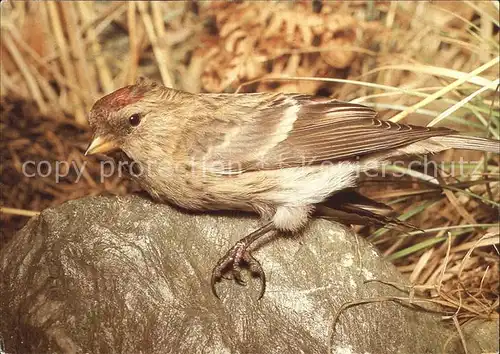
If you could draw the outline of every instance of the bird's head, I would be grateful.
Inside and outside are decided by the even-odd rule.
[[[85,154],[105,154],[119,149],[123,150],[133,142],[138,142],[147,139],[151,139],[151,132],[156,132],[164,126],[169,126],[161,122],[164,110],[168,109],[168,105],[175,91],[153,82],[141,78],[136,84],[123,87],[99,99],[93,106],[89,114],[88,120],[94,136]]]

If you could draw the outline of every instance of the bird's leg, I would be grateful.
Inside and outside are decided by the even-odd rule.
[[[220,259],[212,271],[211,282],[211,288],[214,295],[219,298],[214,285],[222,278],[224,273],[228,270],[230,270],[233,279],[240,285],[245,285],[245,281],[242,279],[241,272],[241,265],[246,264],[252,274],[257,275],[261,278],[262,284],[259,299],[262,298],[265,291],[266,283],[265,274],[259,262],[253,257],[248,249],[254,242],[269,232],[276,229],[272,221],[251,233],[240,240]]]

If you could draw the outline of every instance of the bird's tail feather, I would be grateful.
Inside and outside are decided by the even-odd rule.
[[[372,225],[386,228],[390,228],[405,232],[409,229],[418,230],[418,228],[411,224],[392,217],[383,215],[361,208],[353,208],[349,211],[336,209],[321,204],[316,206],[316,213],[315,215],[321,218],[332,220],[347,225]]]
[[[440,143],[448,148],[462,149],[496,153],[500,153],[500,141],[491,139],[476,137],[472,136],[456,135],[446,135],[448,136],[433,137],[431,139]]]
[[[382,227],[397,229],[403,231],[410,229],[418,229],[413,225],[399,219],[382,214],[392,210],[392,208],[383,203],[376,201],[364,196],[353,190],[346,190],[333,195],[322,203],[316,206],[316,215],[328,219],[334,220],[343,224],[364,225],[374,225]]]

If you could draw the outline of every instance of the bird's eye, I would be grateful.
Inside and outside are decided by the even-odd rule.
[[[129,117],[129,121],[130,125],[134,126],[138,126],[141,120],[141,118],[139,114],[134,114]]]

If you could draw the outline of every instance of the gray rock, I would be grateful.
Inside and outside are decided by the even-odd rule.
[[[499,321],[474,320],[463,325],[461,331],[469,353],[498,353],[500,349],[499,338]],[[449,344],[450,348],[455,348],[459,347],[462,340],[456,331],[449,340]]]
[[[248,286],[239,286],[230,281],[218,283],[221,302],[211,294],[209,282],[212,267],[235,241],[258,226],[259,220],[243,216],[193,215],[137,197],[92,197],[66,203],[56,208],[47,210],[32,220],[0,253],[1,288],[0,293],[0,331],[7,353],[311,353],[438,353],[453,331],[443,326],[438,316],[412,310],[398,304],[387,302],[363,305],[345,310],[333,331],[332,319],[337,310],[346,302],[383,296],[405,295],[386,285],[363,282],[372,279],[401,283],[405,282],[392,265],[384,261],[373,247],[362,239],[357,240],[349,229],[325,220],[317,220],[300,236],[275,238],[255,251],[254,256],[260,260],[268,278],[267,290],[262,300],[258,301],[259,284],[257,279],[249,279]],[[459,344],[448,346],[448,350],[462,350]]]

